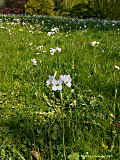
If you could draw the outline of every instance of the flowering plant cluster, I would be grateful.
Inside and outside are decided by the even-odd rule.
[[[66,87],[71,87],[71,83],[72,79],[70,76],[71,75],[60,75],[59,80],[57,80],[55,79],[55,75],[53,76],[48,76],[49,78],[50,79],[46,81],[47,86],[52,85],[52,89],[53,91],[62,90],[62,86],[63,82],[68,86]]]

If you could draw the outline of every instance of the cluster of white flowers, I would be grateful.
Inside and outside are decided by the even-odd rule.
[[[49,85],[47,86],[52,85],[52,89],[53,91],[62,90],[62,85],[63,81],[68,87],[71,87],[71,83],[72,79],[71,79],[70,75],[60,75],[59,80],[57,80],[55,79],[55,75],[53,76],[48,76],[49,78],[50,79],[46,81],[46,84]]]
[[[49,36],[53,35],[60,30],[59,29],[59,28],[55,27],[51,29],[51,31],[46,34]]]
[[[56,51],[61,52],[61,48],[57,47],[55,48],[50,48],[50,54],[53,55],[56,53],[54,52],[58,52]]]

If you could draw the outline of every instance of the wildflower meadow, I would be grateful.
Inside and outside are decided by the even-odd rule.
[[[57,17],[37,16],[5,16],[0,16],[0,159],[3,160],[87,160],[119,160],[120,156],[120,21],[112,21],[89,19],[83,20]]]

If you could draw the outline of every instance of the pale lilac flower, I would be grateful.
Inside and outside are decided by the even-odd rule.
[[[51,80],[47,80],[46,83],[47,87],[48,86],[50,85],[52,81]]]
[[[61,75],[60,78],[60,80],[64,82],[68,87],[71,87],[71,83],[72,79],[71,79],[70,75]]]
[[[71,87],[71,83],[72,79],[71,79],[70,75],[61,75],[58,81],[57,79],[56,81],[55,77],[57,72],[55,72],[54,76],[48,76],[49,78],[50,79],[46,81],[46,84],[47,86],[52,85],[52,89],[53,91],[62,90],[62,85],[63,81],[68,87]]]
[[[37,65],[37,62],[35,58],[34,57],[31,61],[33,62],[33,65]]]
[[[62,90],[62,81],[58,80],[58,82],[55,78],[52,82],[52,89],[53,91]]]
[[[53,82],[55,77],[54,76],[50,76],[49,74],[48,78],[49,76],[49,80],[46,81],[46,83],[49,87],[50,84],[52,84],[52,80]]]

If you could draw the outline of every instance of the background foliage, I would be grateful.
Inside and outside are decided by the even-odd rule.
[[[70,17],[87,18],[91,18],[110,19],[119,19],[120,17],[120,1],[116,0],[28,0],[26,4],[25,5],[25,9],[27,14],[34,14],[47,15],[66,16]]]
[[[109,19],[114,19],[119,20],[120,16],[120,1],[118,0],[2,0],[0,4],[0,6],[4,6],[3,5],[8,9],[3,12],[4,13],[6,14],[13,13],[13,8],[23,8],[23,11],[25,8],[25,12],[26,14],[35,15],[48,15],[73,17],[84,18],[90,18]],[[15,11],[15,14],[20,14],[20,12],[19,11]],[[12,8],[12,12],[7,10],[9,9],[7,8]]]

